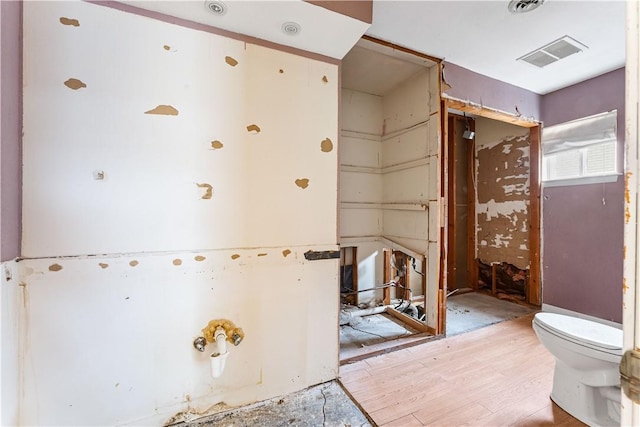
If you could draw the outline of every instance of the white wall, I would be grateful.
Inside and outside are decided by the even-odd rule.
[[[14,426],[19,424],[19,416],[18,412],[20,389],[20,340],[19,329],[21,325],[22,289],[19,285],[18,264],[14,260],[0,264],[0,326],[1,340],[2,344],[0,354],[0,426]]]
[[[383,138],[383,198],[386,205],[383,222],[384,237],[427,257],[428,261],[427,275],[426,318],[428,326],[437,328],[437,294],[439,274],[439,218],[440,212],[438,208],[440,183],[439,176],[439,106],[437,100],[438,83],[436,66],[421,72],[406,80],[384,96],[383,101],[384,131]],[[414,295],[421,295],[421,276],[412,273],[410,280]],[[420,262],[416,266],[422,273]]]
[[[358,246],[358,290],[371,289],[382,284],[383,246],[377,239],[383,232],[383,215],[380,205],[383,200],[383,178],[381,173],[382,161],[382,97],[342,88],[341,98],[340,179],[340,238],[342,247]],[[359,293],[358,303],[366,303],[381,299],[382,295],[381,291]]]
[[[24,388],[20,420],[26,425],[162,424],[181,411],[202,413],[221,401],[233,406],[288,393],[337,377],[338,364],[338,261],[305,261],[304,251],[336,249],[338,66],[82,2],[24,3],[24,257],[20,272],[28,297],[25,303]],[[198,353],[191,344],[209,320],[227,317],[245,330],[246,339],[232,349],[222,379],[210,379],[207,354]],[[172,105],[178,115],[145,114],[159,105]],[[87,85],[74,91],[63,83],[74,77]],[[62,25],[60,18],[78,19],[79,26]],[[333,142],[330,152],[320,149],[326,137]],[[246,129],[254,123],[261,128],[257,135]],[[94,180],[95,171],[104,171],[104,180]],[[238,61],[234,67],[224,59],[228,56]],[[221,141],[222,148],[213,149],[212,141]]]

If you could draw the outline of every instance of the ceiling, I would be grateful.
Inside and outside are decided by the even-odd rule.
[[[300,0],[224,0],[214,2],[223,4],[226,9],[223,15],[216,15],[210,12],[208,6],[209,0],[120,0],[121,3],[206,25],[292,47],[334,58],[342,59],[370,25],[361,21]],[[282,25],[288,22],[294,22],[300,25],[301,31],[295,35],[289,35],[282,31]]]
[[[507,10],[508,0],[451,0],[405,1],[375,0],[373,10],[373,25],[366,31],[369,35],[434,56],[484,75],[521,87],[539,94],[545,94],[619,68],[625,64],[625,13],[626,5],[624,1],[562,0],[548,0],[538,9],[522,14],[512,14]],[[566,35],[589,47],[581,52],[540,69],[516,59]]]
[[[156,1],[126,0],[120,2],[138,7],[336,58],[343,58],[363,33],[439,58],[476,72],[523,88],[539,94],[545,94],[625,66],[625,2],[621,0],[546,0],[540,8],[523,14],[511,14],[507,8],[508,0],[428,0],[416,1],[374,0],[372,26],[357,20],[300,0],[223,0],[228,10],[220,17],[208,12],[205,0]],[[588,47],[580,52],[541,69],[517,59],[526,54],[567,35]],[[281,26],[286,21],[296,21],[302,28],[298,35],[293,36],[282,33]]]
[[[434,66],[436,62],[397,50],[392,49],[370,41],[361,39],[342,60],[342,87],[365,93],[382,96],[402,82],[427,68]]]

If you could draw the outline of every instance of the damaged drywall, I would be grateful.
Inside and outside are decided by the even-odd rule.
[[[486,264],[507,263],[521,269],[528,269],[530,265],[529,248],[529,185],[530,169],[528,129],[486,119],[479,118],[476,122],[477,145],[476,154],[476,184],[477,258]]]
[[[338,112],[339,65],[119,11],[91,2],[24,2],[24,80],[23,224],[21,272],[15,291],[29,296],[22,308],[28,328],[19,330],[27,363],[20,373],[19,422],[25,425],[161,425],[176,413],[192,409],[198,413],[220,402],[236,406],[287,394],[338,376],[337,300],[326,284],[338,283],[338,260],[306,261],[303,253],[336,251]],[[230,348],[223,377],[211,378],[210,351],[199,353],[191,343],[211,318],[229,318],[248,332],[241,346]],[[285,293],[291,306],[283,311],[268,308]],[[60,24],[60,16],[80,18],[83,28]],[[224,61],[227,54],[237,62],[235,68]],[[287,324],[286,334],[269,334]],[[46,46],[49,54],[40,56],[38,46]],[[106,171],[106,179],[97,181],[97,172]],[[87,381],[92,384],[91,397],[85,392]],[[94,67],[95,63],[109,63],[110,67]],[[151,355],[152,363],[138,363]],[[303,191],[294,180],[309,186]],[[70,116],[75,130],[69,133]]]
[[[71,89],[76,90],[87,87],[85,83],[78,79],[74,78],[70,78],[64,82],[64,85]]]

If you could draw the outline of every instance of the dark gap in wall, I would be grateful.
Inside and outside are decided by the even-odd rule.
[[[479,271],[478,284],[478,289],[492,291],[493,285],[494,269],[495,271],[495,289],[498,296],[502,293],[509,297],[524,301],[526,298],[526,288],[528,281],[529,274],[528,270],[523,270],[511,264],[505,262],[491,265],[478,260]]]

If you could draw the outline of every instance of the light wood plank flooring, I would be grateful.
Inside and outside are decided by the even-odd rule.
[[[430,342],[346,365],[340,367],[340,377],[342,384],[377,425],[405,427],[429,425],[437,426],[585,426],[557,407],[548,397],[552,386],[554,359],[538,341],[531,327],[533,314],[452,337]]]

